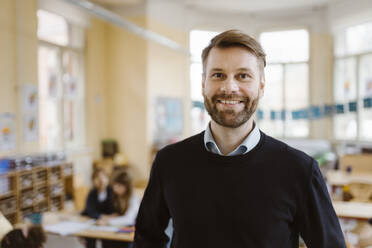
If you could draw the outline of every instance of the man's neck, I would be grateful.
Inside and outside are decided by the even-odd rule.
[[[212,120],[210,128],[214,139],[218,147],[222,154],[226,155],[230,153],[236,149],[244,140],[250,133],[253,129],[253,119],[251,119],[239,127],[233,128],[224,127],[220,125]]]

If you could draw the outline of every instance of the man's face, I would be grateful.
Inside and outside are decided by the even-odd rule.
[[[223,48],[219,48],[213,47],[210,52],[206,62],[202,83],[202,92],[204,99],[205,106],[213,121],[224,127],[237,128],[249,120],[256,109],[258,104],[259,98],[263,95],[265,82],[263,72],[261,73],[259,69],[259,65],[256,57],[244,48],[239,47]]]

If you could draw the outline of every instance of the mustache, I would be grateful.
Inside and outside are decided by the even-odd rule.
[[[220,94],[213,95],[211,99],[214,103],[218,101],[216,100],[237,100],[245,102],[249,102],[250,100],[250,98],[248,97],[236,94],[227,94],[224,93]]]

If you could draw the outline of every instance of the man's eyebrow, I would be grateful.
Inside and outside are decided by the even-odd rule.
[[[238,71],[246,71],[252,73],[254,72],[252,70],[248,68],[242,67],[243,68],[239,68]]]
[[[219,72],[224,70],[220,68],[213,68],[209,71],[214,71],[212,72],[218,71]]]

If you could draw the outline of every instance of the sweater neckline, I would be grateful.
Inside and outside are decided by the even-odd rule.
[[[203,155],[207,157],[210,160],[214,161],[215,163],[219,163],[224,164],[228,163],[229,165],[234,163],[238,165],[240,164],[235,162],[243,161],[245,161],[253,156],[258,153],[261,149],[260,149],[264,143],[266,138],[266,136],[260,129],[260,138],[259,142],[253,149],[246,153],[241,155],[229,156],[225,156],[217,154],[210,152],[205,148],[204,141],[204,130],[199,136],[199,144],[201,148]]]

